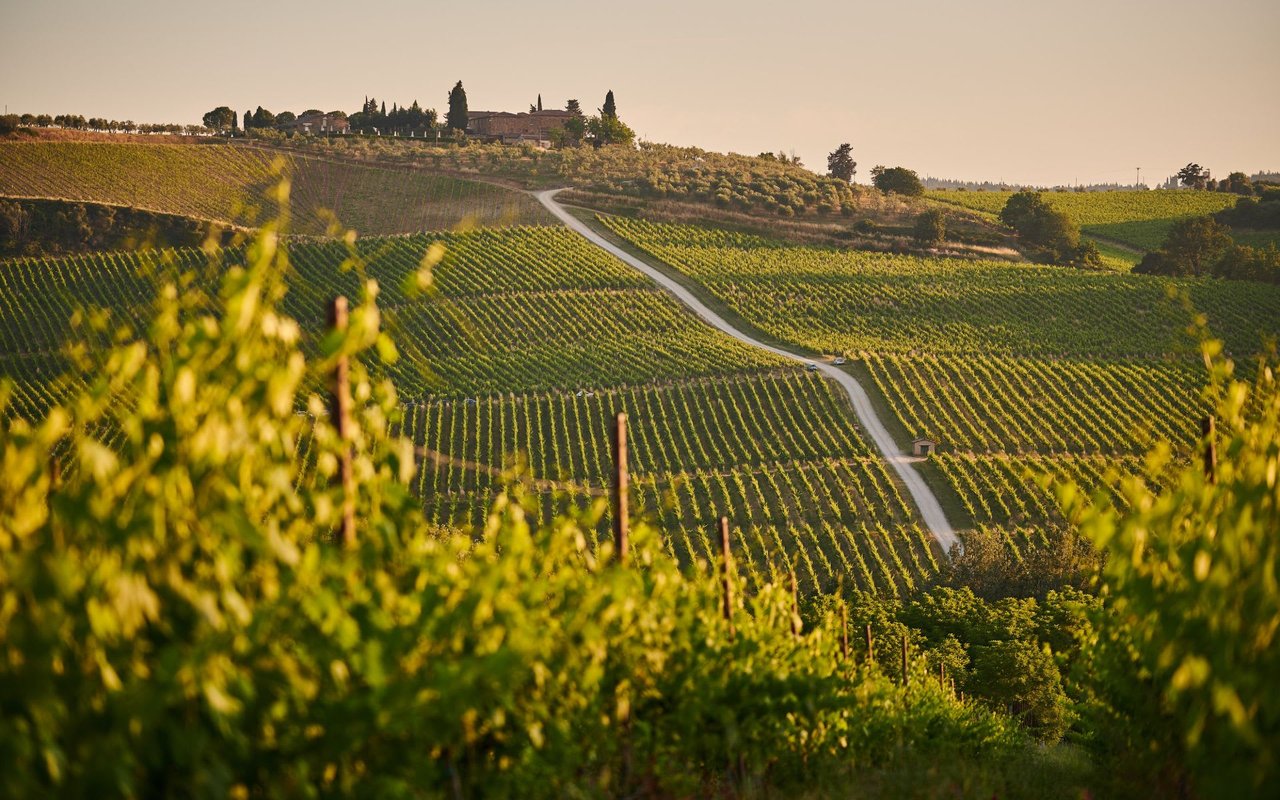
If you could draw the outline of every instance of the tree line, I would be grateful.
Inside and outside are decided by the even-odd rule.
[[[447,108],[442,124],[436,108],[424,108],[416,99],[407,107],[393,102],[388,110],[387,102],[370,95],[366,96],[360,110],[349,115],[341,111],[328,112],[329,118],[346,120],[352,133],[407,136],[446,132],[457,138],[468,129],[471,119],[466,91],[460,79],[447,93]],[[564,109],[572,114],[552,136],[555,146],[630,144],[635,140],[635,132],[619,119],[613,90],[608,90],[597,115],[589,117],[583,114],[579,99],[568,99]],[[289,112],[274,113],[260,106],[241,115],[225,104],[211,110],[203,116],[204,128],[220,134],[229,135],[287,127],[301,118],[325,113],[312,109],[299,115]],[[530,106],[530,113],[544,111],[541,94]]]
[[[23,113],[21,114],[8,114],[0,116],[0,134],[12,132],[20,128],[57,128],[73,130],[114,133],[169,134],[202,135],[212,132],[208,127],[199,125],[168,123],[137,123],[131,120],[123,121],[98,117],[87,117],[76,114],[60,114],[56,115]]]

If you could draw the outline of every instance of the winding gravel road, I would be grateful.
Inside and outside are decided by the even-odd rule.
[[[535,196],[553,214],[570,228],[594,244],[652,279],[709,324],[740,341],[794,361],[815,364],[821,372],[837,382],[846,392],[864,429],[869,435],[882,455],[899,476],[919,511],[929,532],[947,554],[959,540],[949,523],[935,495],[915,468],[913,458],[901,451],[877,415],[864,389],[852,375],[831,365],[765,344],[740,331],[702,303],[695,295],[658,269],[609,242],[563,208],[553,197],[562,189],[541,191]]]

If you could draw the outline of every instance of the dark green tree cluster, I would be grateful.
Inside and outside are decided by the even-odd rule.
[[[632,146],[635,140],[635,132],[619,119],[613,91],[609,90],[606,95],[603,106],[599,110],[599,115],[586,120],[585,141],[598,148],[610,145]]]
[[[1280,195],[1262,199],[1248,197],[1242,198],[1233,207],[1214,214],[1214,218],[1220,222],[1234,228],[1269,230],[1280,230]]]
[[[1232,238],[1230,229],[1213,217],[1205,216],[1183,220],[1174,225],[1160,248],[1147,254],[1134,269],[1135,273],[1174,276],[1210,276],[1231,279],[1280,283],[1280,251],[1273,245],[1263,249],[1237,245]]]
[[[1064,213],[1049,206],[1039,192],[1021,191],[1011,196],[1000,213],[1000,220],[1016,232],[1019,240],[1032,257],[1045,262],[1082,267],[1097,267],[1100,263],[1100,255],[1092,242],[1082,240],[1079,227]]]
[[[360,111],[349,115],[348,120],[352,130],[364,133],[396,134],[403,135],[417,134],[434,130],[437,125],[437,112],[433,109],[423,109],[416,99],[406,108],[394,103],[388,111],[385,101],[379,102],[375,97],[367,97]]]
[[[1247,196],[1251,196],[1255,193],[1253,185],[1250,179],[1245,173],[1237,171],[1230,173],[1225,179],[1218,181],[1216,189],[1220,192],[1227,192]]]
[[[259,105],[253,113],[246,111],[244,115],[243,127],[245,131],[256,129],[267,129],[274,128],[277,123],[277,116],[273,113]]]
[[[924,192],[924,187],[915,171],[900,166],[888,168],[878,164],[871,172],[873,185],[882,192],[910,196],[921,196]]]
[[[218,133],[232,133],[238,129],[236,112],[227,106],[219,106],[208,112],[203,117],[204,126]]]
[[[1056,742],[1067,732],[1075,717],[1073,700],[1068,693],[1068,676],[1079,656],[1078,638],[1088,630],[1083,612],[1097,603],[1092,597],[1072,589],[1052,590],[1040,599],[1007,597],[988,601],[976,596],[970,589],[938,587],[904,602],[857,592],[849,597],[849,618],[857,631],[871,624],[876,659],[890,675],[900,675],[900,650],[904,635],[910,651],[919,655],[935,678],[943,675],[955,681],[956,689],[1002,713],[1014,715],[1042,741]]]

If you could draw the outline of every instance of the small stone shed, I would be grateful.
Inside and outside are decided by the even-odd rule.
[[[915,456],[927,456],[937,451],[938,446],[938,442],[927,437],[916,437],[912,443],[912,451]]]

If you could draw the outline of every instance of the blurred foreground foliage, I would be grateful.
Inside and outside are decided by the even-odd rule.
[[[1280,641],[1280,390],[1272,356],[1263,358],[1252,381],[1234,379],[1235,364],[1220,356],[1222,343],[1207,338],[1201,347],[1211,376],[1205,397],[1216,404],[1216,471],[1197,463],[1168,475],[1171,448],[1162,444],[1147,456],[1147,475],[1128,478],[1120,484],[1128,511],[1118,512],[1111,503],[1088,500],[1071,486],[1064,489],[1064,509],[1105,556],[1092,635],[1083,644],[1079,675],[1085,728],[1118,793],[1230,798],[1274,796],[1280,781]]]

